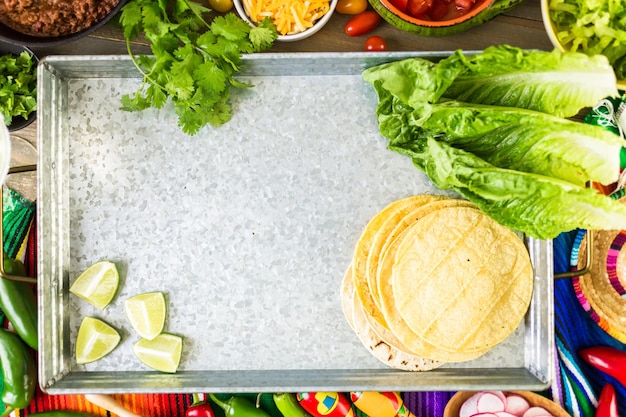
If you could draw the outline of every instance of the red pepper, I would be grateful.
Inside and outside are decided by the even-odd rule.
[[[617,400],[615,390],[612,384],[606,384],[602,389],[597,408],[596,409],[595,417],[619,417],[618,414]]]
[[[296,397],[301,406],[309,413],[315,417],[355,417],[349,400],[344,394],[336,392],[298,392]]]
[[[583,349],[578,352],[580,357],[586,362],[593,366],[597,369],[613,377],[623,385],[626,387],[626,352],[609,346],[596,346]]]
[[[193,401],[189,408],[186,410],[185,417],[215,417],[215,414],[211,406],[205,401],[201,401],[197,393],[192,394]]]

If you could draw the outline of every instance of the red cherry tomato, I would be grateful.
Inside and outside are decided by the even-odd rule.
[[[443,0],[435,0],[434,4],[429,12],[429,15],[432,20],[437,21],[442,20],[447,14],[449,9],[449,5]]]
[[[355,15],[365,11],[368,6],[367,0],[338,0],[335,10],[339,13],[344,14]]]
[[[350,19],[347,23],[345,27],[345,33],[350,36],[359,36],[367,33],[371,31],[378,26],[381,20],[380,15],[376,12],[372,10],[368,10],[356,15]]]
[[[407,6],[408,0],[389,0],[392,5],[402,12],[406,12],[407,10]]]
[[[468,11],[473,7],[474,1],[472,0],[455,0],[455,2],[457,9],[464,13]]]
[[[382,37],[378,36],[369,36],[366,40],[364,50],[366,51],[370,51],[374,52],[379,51],[386,51],[387,47],[386,42]]]
[[[433,4],[433,0],[408,0],[407,10],[410,15],[414,17],[423,17],[431,8]]]

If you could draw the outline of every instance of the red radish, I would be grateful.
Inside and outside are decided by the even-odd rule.
[[[505,403],[506,399],[502,392],[495,392],[489,391],[484,393],[477,399],[477,410],[481,413],[490,413],[502,411],[505,411]]]
[[[494,413],[497,417],[518,417],[522,415],[520,414],[514,414],[506,411],[503,411]]]
[[[502,391],[485,391],[483,392],[477,392],[464,401],[464,402],[461,406],[459,413],[459,417],[476,417],[482,414],[488,414],[505,410],[506,397]]]
[[[473,415],[470,417],[498,417],[497,414],[491,413],[481,413]]]
[[[553,417],[552,414],[542,407],[536,406],[530,408],[521,416],[524,417]]]
[[[516,394],[511,394],[507,396],[506,402],[505,411],[515,415],[522,416],[524,412],[526,412],[530,407],[530,406],[527,400],[521,396]]]

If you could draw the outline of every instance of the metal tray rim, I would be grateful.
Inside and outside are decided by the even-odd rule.
[[[62,233],[54,243],[43,239],[38,242],[40,284],[38,288],[40,329],[39,373],[41,389],[51,394],[99,392],[104,393],[135,392],[256,392],[301,391],[395,390],[399,391],[509,389],[542,390],[550,385],[554,376],[552,347],[554,343],[553,321],[552,242],[529,239],[527,245],[535,263],[537,285],[527,322],[542,344],[525,352],[525,368],[438,369],[421,373],[411,373],[390,369],[363,370],[251,371],[247,372],[219,371],[182,371],[171,375],[152,372],[130,372],[121,377],[114,372],[72,372],[69,356],[68,324],[60,320],[68,295],[64,288],[68,273],[64,268],[68,254],[66,225],[70,222],[55,204],[53,196],[67,186],[65,179],[56,172],[57,162],[63,156],[56,142],[62,140],[67,128],[59,117],[67,104],[64,98],[65,81],[72,78],[139,77],[127,56],[53,56],[45,58],[39,68],[39,101],[41,126],[38,130],[39,161],[37,224],[39,236],[46,236],[52,229]],[[246,71],[274,71],[279,68],[297,72],[301,65],[316,64],[324,74],[354,74],[369,66],[414,56],[438,59],[452,52],[424,53],[391,53],[374,55],[367,53],[270,53],[245,56]]]

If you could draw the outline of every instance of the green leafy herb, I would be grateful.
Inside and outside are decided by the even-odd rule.
[[[191,0],[164,1],[160,0],[131,0],[122,10],[120,21],[124,29],[128,52],[143,76],[143,82],[139,91],[122,97],[122,109],[129,111],[139,111],[150,107],[161,108],[170,98],[178,117],[179,125],[186,134],[195,135],[204,125],[220,126],[231,119],[231,108],[228,102],[231,87],[248,88],[253,86],[239,81],[233,77],[242,69],[242,55],[261,51],[270,48],[277,36],[276,28],[270,19],[266,19],[254,28],[232,13],[215,17],[209,22],[204,16],[212,11]],[[141,32],[151,44],[152,56],[135,56],[131,50],[130,41],[136,38]]]
[[[596,105],[601,99],[618,94],[615,74],[606,57],[601,55],[590,56],[579,52],[525,50],[507,45],[490,46],[479,54],[469,54],[459,50],[436,64],[422,59],[410,59],[372,68],[364,72],[363,78],[372,85],[376,79],[381,81],[384,87],[410,105],[425,102],[436,103],[441,97],[471,103],[524,108],[540,111],[561,117],[575,116],[582,108]]]
[[[30,53],[24,51],[19,55],[9,54],[0,56],[0,109],[4,122],[7,126],[11,125],[14,117],[21,117],[25,119],[36,109],[36,88],[37,84],[36,75],[36,64]]]
[[[589,180],[606,184],[617,181],[620,167],[619,157],[623,142],[620,137],[600,127],[573,121],[553,114],[576,114],[585,106],[593,105],[607,94],[616,93],[614,75],[605,58],[589,57],[580,53],[526,51],[506,46],[488,48],[482,53],[467,57],[460,51],[438,63],[419,58],[394,62],[370,68],[363,73],[363,78],[374,86],[379,100],[376,111],[381,134],[389,139],[389,149],[408,156],[439,188],[454,190],[502,224],[536,238],[547,239],[576,228],[621,230],[626,227],[626,206],[583,185]],[[560,88],[553,88],[554,80],[564,80]],[[599,97],[598,85],[606,85]],[[564,96],[562,88],[570,88]]]
[[[452,189],[475,204],[490,217],[504,225],[538,239],[553,239],[560,233],[580,228],[587,229],[614,229],[621,230],[626,228],[626,205],[601,194],[590,188],[580,187],[565,181],[545,176],[496,167],[486,162],[473,154],[428,137],[419,149],[408,149],[399,144],[390,146],[391,149],[410,156],[414,164],[428,175],[435,185],[443,189]]]

